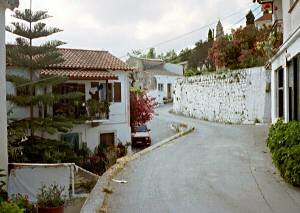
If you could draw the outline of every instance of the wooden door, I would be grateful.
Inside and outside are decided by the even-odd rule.
[[[115,134],[113,133],[102,133],[104,134],[100,134],[100,143],[106,147],[114,146],[115,142]]]
[[[167,98],[170,99],[171,99],[171,90],[172,84],[168,83],[170,84],[167,84]]]

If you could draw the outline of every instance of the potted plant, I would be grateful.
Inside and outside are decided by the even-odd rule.
[[[37,200],[38,212],[41,213],[64,213],[65,196],[63,196],[64,187],[60,187],[60,186],[56,184],[52,184],[49,186],[43,185],[41,189],[40,188],[40,192],[37,196]]]
[[[87,107],[88,115],[92,121],[94,120],[101,119],[105,118],[106,120],[106,113],[109,113],[109,109],[110,103],[106,101],[98,101],[93,99],[89,99],[87,102]],[[92,126],[98,126],[98,123],[92,122]]]

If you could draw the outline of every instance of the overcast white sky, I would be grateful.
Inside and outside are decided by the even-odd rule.
[[[47,10],[53,18],[46,20],[47,24],[63,29],[64,31],[54,36],[49,37],[48,39],[59,39],[67,43],[65,47],[89,49],[107,50],[119,57],[125,55],[133,49],[142,49],[150,47],[156,44],[173,38],[199,28],[210,23],[216,22],[220,18],[225,29],[230,30],[231,26],[239,21],[246,14],[249,9],[254,9],[259,6],[252,3],[252,0],[83,0],[33,0],[33,10]],[[172,49],[179,50],[186,47],[192,47],[194,43],[201,39],[206,39],[208,28],[201,30],[180,39],[167,43],[156,48],[157,52],[166,51]],[[20,9],[29,8],[29,0],[20,0]],[[11,17],[11,11],[7,11],[6,18],[7,25],[13,20]],[[6,38],[8,42],[12,42],[15,38],[8,32]],[[237,12],[238,13],[224,20],[222,18]],[[257,14],[261,11],[257,9],[253,14]],[[246,21],[242,21],[237,25],[242,25]],[[214,23],[211,27],[215,27]]]

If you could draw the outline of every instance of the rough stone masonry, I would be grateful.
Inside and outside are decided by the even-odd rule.
[[[174,91],[174,99],[173,112],[205,120],[219,122],[237,124],[267,123],[271,121],[271,99],[270,72],[263,67],[254,67],[256,68],[243,69],[231,71],[226,71],[219,73],[204,74],[199,76],[189,77],[177,80]]]

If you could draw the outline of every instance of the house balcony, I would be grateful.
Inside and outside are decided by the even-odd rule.
[[[64,102],[57,103],[53,105],[53,115],[56,116],[65,116],[71,118],[76,120],[74,121],[78,121],[78,124],[83,123],[92,124],[92,126],[97,126],[97,124],[102,123],[109,120],[109,105],[107,101],[100,101],[91,99],[89,100],[84,102],[80,102],[70,103]]]
[[[58,85],[53,89],[54,93],[68,96],[68,94],[72,93],[83,94],[75,99],[67,99],[61,100],[57,103],[53,105],[53,115],[61,115],[77,119],[79,122],[88,123],[93,124],[91,125],[102,123],[105,121],[109,120],[109,116],[111,97],[111,86],[105,82],[96,82],[80,81],[75,82],[69,82]]]

